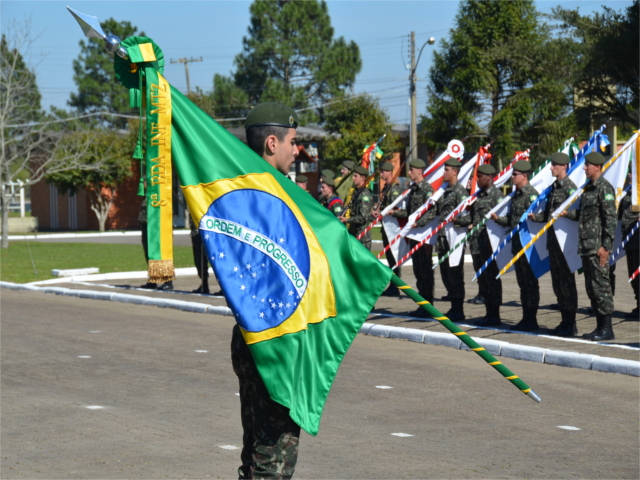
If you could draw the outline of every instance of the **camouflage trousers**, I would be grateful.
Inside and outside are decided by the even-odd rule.
[[[520,298],[522,307],[525,308],[537,309],[539,307],[540,297],[539,283],[533,272],[525,254],[514,264],[514,266],[518,285],[520,289]],[[512,241],[513,245],[512,253],[517,253],[522,247],[519,239],[516,235]]]
[[[549,249],[550,270],[553,290],[558,302],[559,308],[561,312],[576,313],[577,309],[578,298],[576,285],[575,274],[571,272],[564,255],[561,250],[553,249]]]
[[[464,251],[465,247],[463,246],[462,258],[459,265],[455,267],[451,267],[449,263],[449,259],[445,260],[440,266],[441,277],[450,300],[463,300],[465,296],[464,267]],[[450,249],[448,241],[445,236],[438,236],[437,241],[437,245],[438,258],[441,259]]]
[[[426,300],[433,304],[434,300],[434,278],[432,256],[432,245],[424,245],[412,255],[413,270],[416,280],[416,285],[418,293]],[[410,248],[414,248],[418,243],[417,241],[411,240],[409,242]]]
[[[243,429],[243,448],[241,454],[242,465],[238,469],[239,479],[257,478],[288,479],[293,476],[297,459],[300,428],[290,417],[288,409],[271,399],[258,372],[248,347],[237,325],[234,325],[231,346],[231,355],[233,368],[239,379],[240,393],[241,418]]]
[[[478,278],[479,290],[479,294],[483,296],[485,300],[485,305],[496,305],[498,306],[502,304],[502,283],[501,279],[495,279],[499,272],[496,261],[490,263],[484,272]],[[478,246],[481,253],[472,255],[474,270],[477,272],[492,255],[492,250],[488,236],[485,241],[479,241]],[[486,235],[486,232],[482,232],[482,233]]]
[[[586,290],[593,309],[597,315],[612,315],[614,308],[614,303],[611,283],[610,270],[610,266],[608,262],[601,268],[598,255],[591,255],[581,256]]]

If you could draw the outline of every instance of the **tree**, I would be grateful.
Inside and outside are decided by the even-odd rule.
[[[573,61],[579,66],[575,80],[576,102],[576,113],[584,126],[589,126],[594,115],[611,115],[636,127],[640,126],[640,118],[638,108],[640,104],[640,50],[638,42],[640,2],[636,0],[626,10],[626,15],[603,5],[603,13],[596,12],[591,16],[581,16],[578,10],[565,9],[561,7],[554,8],[552,18],[562,22],[559,26],[561,32],[567,35],[567,40],[574,42],[578,52]]]
[[[58,147],[61,140],[67,134],[64,132],[75,125],[58,123],[53,118],[44,114],[40,107],[40,97],[35,74],[24,61],[23,52],[28,52],[31,44],[30,24],[28,20],[22,23],[14,22],[7,25],[0,41],[0,198],[2,213],[2,248],[8,248],[8,227],[9,205],[13,199],[6,186],[19,178],[24,179],[24,185],[31,185],[37,183],[47,174],[77,167],[86,149],[91,142],[91,135],[88,135],[84,144],[79,144],[73,153],[63,153]],[[91,168],[99,168],[98,164]]]
[[[131,156],[136,143],[137,133],[137,128],[130,128],[129,132],[100,129],[94,132],[81,131],[66,137],[61,143],[59,149],[69,155],[73,155],[79,146],[85,150],[82,158],[83,164],[75,168],[48,174],[46,178],[48,182],[53,184],[64,190],[75,192],[81,189],[85,189],[88,195],[91,208],[96,215],[99,223],[100,232],[104,232],[107,218],[116,196],[118,187],[124,180],[132,175],[133,160]],[[89,149],[83,147],[90,138],[91,142]],[[98,164],[100,168],[91,168]]]
[[[122,87],[115,77],[113,66],[113,57],[106,53],[103,39],[89,38],[79,41],[81,51],[77,59],[73,61],[74,81],[78,88],[78,92],[71,94],[68,104],[82,113],[104,112],[116,112],[122,114],[136,114],[129,105],[129,96],[127,90]],[[123,39],[133,35],[144,36],[144,32],[137,32],[137,28],[127,21],[119,22],[111,18],[100,23],[106,34],[114,34]],[[108,116],[103,119],[103,124],[116,128],[125,128],[127,123],[126,118]]]
[[[537,151],[553,151],[562,137],[575,127],[570,115],[570,53],[565,51],[566,43],[550,37],[550,29],[539,20],[532,0],[494,1],[466,0],[462,2],[449,37],[441,42],[441,48],[434,52],[434,63],[430,71],[430,83],[428,89],[427,115],[422,119],[422,125],[433,148],[444,147],[449,140],[456,137],[474,136],[484,143],[489,138],[495,141],[491,151],[497,159],[511,158],[514,151],[531,143],[542,143],[544,147]],[[467,142],[474,148],[473,142]]]
[[[402,147],[397,137],[392,131],[392,126],[386,113],[379,105],[378,101],[369,95],[360,95],[350,98],[336,101],[324,108],[325,122],[324,127],[328,132],[341,134],[340,136],[330,138],[325,142],[322,154],[323,158],[333,170],[337,170],[342,162],[347,159],[357,161],[362,157],[365,146],[377,141],[379,137],[386,133],[387,137],[380,146],[382,150],[388,153],[399,151]]]
[[[250,5],[251,24],[248,30],[249,36],[243,38],[243,52],[236,57],[235,62],[237,69],[234,76],[235,84],[243,90],[252,104],[268,101],[280,101],[294,108],[303,108],[314,102],[323,102],[353,86],[357,73],[361,70],[362,64],[358,45],[352,41],[348,43],[343,37],[334,39],[326,1],[311,0],[302,2],[286,0],[271,1],[257,0]]]

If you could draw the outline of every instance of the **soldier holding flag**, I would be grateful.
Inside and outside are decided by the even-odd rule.
[[[575,274],[571,272],[556,236],[554,228],[550,228],[547,232],[547,247],[549,254],[550,268],[553,290],[558,302],[562,319],[560,324],[549,332],[552,335],[567,337],[577,334],[576,317],[578,301]],[[556,180],[553,185],[546,204],[545,211],[537,214],[530,213],[529,217],[532,221],[547,223],[550,219],[551,214],[559,208],[567,198],[573,194],[577,188],[575,184],[567,174],[567,169],[570,159],[567,154],[560,152],[551,154],[551,171]],[[577,214],[576,209],[568,212],[566,217],[572,220],[577,220]]]

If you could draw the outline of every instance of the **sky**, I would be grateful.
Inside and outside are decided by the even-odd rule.
[[[77,89],[73,80],[72,62],[80,53],[78,42],[84,37],[81,29],[65,7],[70,7],[103,20],[112,17],[119,21],[127,20],[151,37],[163,50],[167,62],[164,75],[179,90],[186,92],[185,68],[182,64],[169,62],[181,58],[203,58],[202,62],[189,63],[191,89],[199,87],[206,91],[212,88],[214,73],[228,75],[234,70],[233,59],[241,50],[243,37],[247,35],[250,1],[239,0],[225,1],[58,1],[0,0],[0,24],[4,33],[12,22],[30,19],[32,41],[31,50],[22,52],[29,64],[36,72],[44,109],[53,106],[66,109],[70,93]],[[378,98],[393,123],[410,123],[408,66],[410,62],[409,35],[413,30],[416,34],[416,53],[431,35],[437,39],[435,46],[426,46],[417,68],[418,115],[425,112],[427,79],[433,51],[454,25],[459,2],[455,0],[369,1],[327,0],[335,37],[341,37],[359,44],[363,66],[356,79],[354,94],[366,92]],[[535,3],[540,12],[549,14],[554,6],[561,5],[566,8],[578,8],[585,14],[600,10],[603,3],[617,11],[631,5],[631,0],[540,0]]]

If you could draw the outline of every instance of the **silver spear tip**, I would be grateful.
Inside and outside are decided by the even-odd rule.
[[[538,403],[542,402],[541,401],[541,398],[532,390],[530,390],[526,395],[528,396]]]
[[[102,29],[97,17],[88,15],[80,12],[71,8],[72,7],[67,6],[67,8],[77,21],[82,29],[86,37],[90,37],[104,39],[106,38],[106,35]]]

